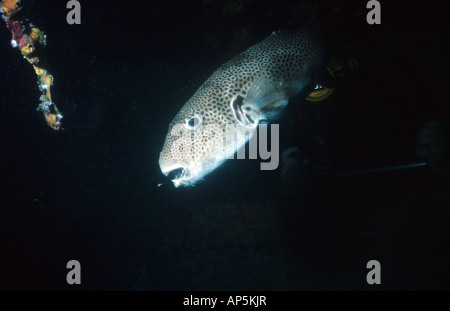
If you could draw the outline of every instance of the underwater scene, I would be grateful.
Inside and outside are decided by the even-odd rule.
[[[231,0],[145,1],[65,1],[3,0],[1,4],[0,49],[1,95],[0,140],[0,290],[231,291],[380,290],[450,290],[450,234],[449,79],[448,12],[442,7],[425,3],[381,1]]]

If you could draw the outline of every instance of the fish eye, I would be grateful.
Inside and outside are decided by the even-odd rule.
[[[194,131],[196,130],[200,127],[202,119],[201,118],[199,115],[195,115],[190,118],[186,120],[186,125],[187,129],[192,130],[190,131]]]

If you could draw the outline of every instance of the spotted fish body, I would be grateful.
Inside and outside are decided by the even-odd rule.
[[[251,47],[224,64],[210,76],[181,109],[172,121],[158,162],[163,173],[170,176],[175,186],[192,186],[220,165],[246,143],[256,131],[259,121],[278,118],[287,104],[290,97],[294,96],[317,81],[313,81],[323,62],[323,49],[317,29],[311,28],[296,32],[279,31],[273,33],[263,41]],[[233,135],[224,135],[224,128],[233,129]]]

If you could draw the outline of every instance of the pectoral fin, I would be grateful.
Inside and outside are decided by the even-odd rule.
[[[245,105],[243,96],[238,96],[231,102],[231,106],[235,119],[243,126],[249,128],[253,128],[257,126],[261,117],[260,116],[260,112],[258,107],[254,105]]]
[[[258,110],[263,117],[270,120],[277,119],[282,116],[281,115],[288,103],[288,97],[281,84],[277,85],[268,81],[267,79],[260,77],[255,80],[250,87],[242,106],[243,111],[248,107],[257,107],[250,110]]]

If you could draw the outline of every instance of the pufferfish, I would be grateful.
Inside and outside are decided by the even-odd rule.
[[[181,109],[170,124],[168,133],[159,159],[159,163],[162,173],[170,178],[175,186],[192,186],[229,159],[254,136],[261,121],[278,119],[288,103],[289,99],[303,91],[313,87],[324,62],[323,43],[317,26],[295,32],[287,31],[275,31],[264,40],[231,59],[216,70],[200,87]]]

